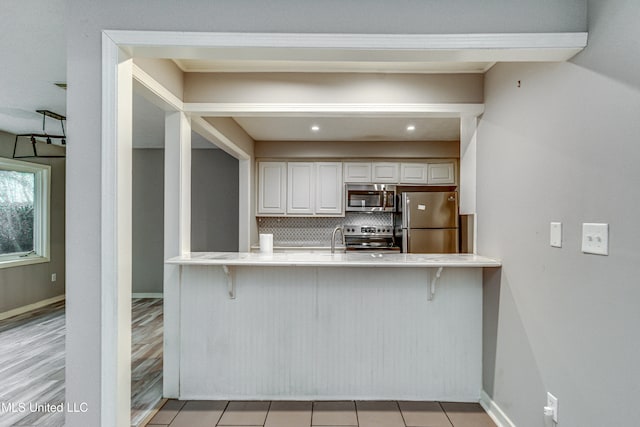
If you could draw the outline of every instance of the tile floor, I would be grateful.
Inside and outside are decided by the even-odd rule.
[[[361,427],[492,427],[496,426],[479,404],[471,403],[382,401],[334,401],[308,402],[286,401],[187,401],[169,400],[148,423],[146,427],[232,427],[321,427],[338,426]]]

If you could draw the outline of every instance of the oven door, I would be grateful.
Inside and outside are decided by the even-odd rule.
[[[392,238],[384,237],[360,236],[349,236],[345,238],[345,246],[347,251],[373,251],[371,252],[384,251],[388,252],[393,251],[400,252],[400,248],[394,245]]]
[[[384,247],[368,247],[362,246],[364,247],[346,247],[346,251],[352,253],[401,253],[401,248],[392,246]]]

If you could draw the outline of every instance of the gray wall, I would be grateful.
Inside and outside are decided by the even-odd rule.
[[[133,163],[132,242],[132,293],[163,293],[164,239],[164,149],[133,149]]]
[[[203,150],[192,150],[192,178],[191,247],[192,251],[238,251],[239,203],[239,161],[221,150],[201,149]]]
[[[50,262],[30,265],[13,267],[0,269],[0,313],[61,295],[65,294],[65,159],[45,158],[38,159],[19,159],[19,160],[51,165],[50,222]],[[0,156],[8,158],[12,157],[15,135],[0,132]],[[44,144],[38,143],[38,153],[55,155],[64,154],[64,149],[56,147],[48,147]],[[19,142],[19,150],[30,148],[30,144]],[[51,282],[51,273],[56,273],[57,279],[55,283]],[[17,155],[27,155],[32,153],[18,150]]]
[[[221,150],[213,149],[192,149],[192,220],[191,245],[193,251],[238,251],[238,176],[238,161]],[[164,149],[133,149],[133,242],[132,289],[134,293],[162,293],[164,257],[163,253],[164,213],[163,209],[164,191]]]
[[[66,0],[66,7],[68,92],[67,97],[68,133],[70,140],[83,141],[69,148],[67,163],[67,240],[75,242],[67,248],[68,265],[67,274],[67,348],[66,397],[68,401],[87,402],[90,409],[87,413],[67,414],[66,426],[100,425],[100,414],[102,337],[101,326],[101,211],[109,207],[101,206],[101,116],[102,112],[101,31],[107,29],[169,30],[182,31],[253,31],[363,33],[425,33],[585,31],[586,27],[585,0],[532,0],[513,2],[502,0],[460,0],[442,1],[404,0],[391,2],[387,0],[335,0],[325,1],[275,0],[266,1],[196,0],[184,2],[154,0],[94,2],[83,0]]]
[[[559,398],[559,427],[637,426],[640,412],[636,397],[640,394],[639,334],[640,322],[638,272],[640,257],[639,199],[636,187],[640,179],[640,144],[640,73],[639,25],[640,3],[634,0],[590,1],[589,6],[589,47],[569,63],[547,64],[496,65],[485,77],[486,110],[478,130],[478,240],[480,253],[503,258],[503,271],[485,272],[484,388],[518,427],[542,427],[542,411],[548,390]],[[580,238],[582,222],[610,223],[610,256],[581,254]],[[549,221],[563,222],[564,245],[561,249],[549,247]]]

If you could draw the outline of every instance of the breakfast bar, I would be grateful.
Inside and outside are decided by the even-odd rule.
[[[179,304],[180,320],[179,393],[181,399],[268,399],[291,400],[353,399],[367,400],[384,399],[478,401],[481,389],[482,297],[482,268],[500,268],[500,260],[469,254],[330,253],[293,252],[258,253],[213,252],[186,254],[166,261],[180,266],[179,299],[164,304]]]

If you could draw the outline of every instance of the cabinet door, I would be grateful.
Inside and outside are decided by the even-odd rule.
[[[394,162],[373,162],[372,165],[372,183],[397,183],[399,175],[398,171],[399,169],[399,164]]]
[[[258,186],[259,184],[258,197],[258,214],[285,214],[286,192],[286,162],[260,162],[259,167]]]
[[[314,210],[314,163],[308,162],[288,162],[287,211],[288,214],[313,214]]]
[[[455,184],[455,170],[453,162],[448,162],[446,163],[430,163],[428,166],[428,184]]]
[[[338,162],[316,162],[316,195],[315,214],[329,215],[334,214],[339,215],[343,214],[343,192],[342,163]]]
[[[428,164],[424,163],[401,163],[400,183],[405,184],[426,184],[428,181]]]
[[[355,182],[368,183],[372,182],[371,167],[371,162],[344,162],[344,182]]]

